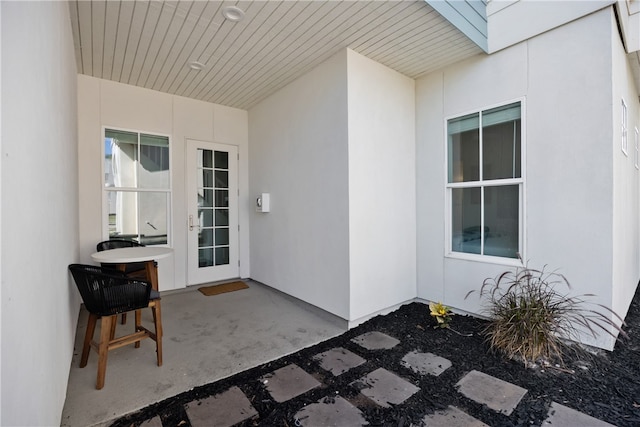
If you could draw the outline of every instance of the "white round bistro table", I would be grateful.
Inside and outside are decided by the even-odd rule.
[[[96,252],[90,255],[94,261],[101,263],[114,264],[120,266],[119,268],[124,269],[124,264],[130,263],[145,262],[145,268],[148,280],[150,281],[153,289],[158,291],[158,280],[157,269],[155,261],[169,256],[173,253],[173,249],[165,247],[147,246],[142,246],[138,247],[131,247],[112,249]]]

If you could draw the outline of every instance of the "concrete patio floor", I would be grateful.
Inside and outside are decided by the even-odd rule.
[[[96,391],[97,353],[92,350],[87,367],[79,369],[79,360],[88,314],[83,308],[79,318],[74,355],[70,371],[66,400],[61,421],[61,426],[102,426],[119,417],[192,388],[215,381],[294,352],[346,332],[346,322],[319,309],[248,279],[249,289],[211,296],[205,296],[197,291],[198,285],[185,290],[162,295],[163,351],[163,367],[157,367],[155,361],[155,342],[144,339],[139,349],[129,346],[111,351],[108,358],[105,387]],[[117,331],[129,331],[134,325],[130,315],[127,325],[118,325]],[[143,324],[152,325],[150,310],[143,310]]]

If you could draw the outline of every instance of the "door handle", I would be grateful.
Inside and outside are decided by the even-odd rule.
[[[189,229],[189,231],[192,231],[194,227],[193,222],[193,215],[189,215],[189,221],[188,219],[189,225],[188,223]]]

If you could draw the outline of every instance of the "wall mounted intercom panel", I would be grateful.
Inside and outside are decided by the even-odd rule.
[[[261,193],[256,199],[256,211],[259,212],[264,212],[262,213],[270,212],[270,194],[268,193]]]

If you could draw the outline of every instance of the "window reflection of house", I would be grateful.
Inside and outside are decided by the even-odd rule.
[[[108,207],[106,219],[110,237],[131,238],[139,241],[144,244],[168,244],[168,218],[170,194],[170,178],[169,141],[168,137],[119,130],[105,129],[105,180],[104,185]]]

